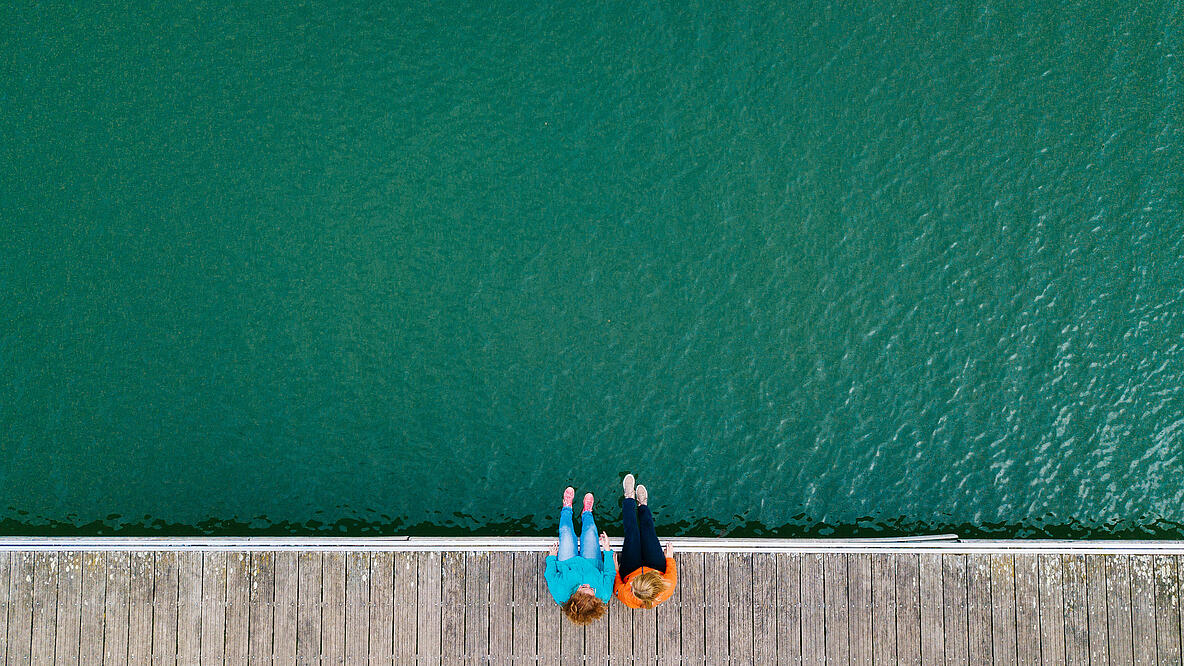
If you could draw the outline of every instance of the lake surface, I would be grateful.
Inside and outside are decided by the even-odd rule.
[[[564,484],[599,493],[602,522],[613,530],[621,474],[632,470],[647,486],[665,534],[814,536],[957,532],[966,536],[1184,537],[1184,5],[1177,0],[969,3],[934,10],[915,2],[647,2],[295,3],[266,1],[21,5],[0,10],[0,533],[17,534],[550,534]]]

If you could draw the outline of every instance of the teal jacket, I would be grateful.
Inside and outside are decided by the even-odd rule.
[[[546,561],[545,576],[549,590],[557,604],[564,604],[580,585],[587,584],[593,587],[595,596],[605,602],[610,602],[616,571],[614,555],[611,551],[601,551],[601,558],[597,560],[588,559],[578,555],[560,562],[556,556],[547,556]]]

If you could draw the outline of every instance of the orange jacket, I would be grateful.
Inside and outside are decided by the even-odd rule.
[[[615,577],[614,590],[617,597],[624,605],[637,609],[642,608],[641,602],[634,596],[631,586],[632,580],[643,573],[650,572],[656,572],[656,570],[644,566],[628,574],[623,580],[619,575]],[[654,606],[670,598],[677,583],[677,575],[675,559],[667,557],[666,562],[666,568],[661,577],[668,582],[668,588],[654,599]]]

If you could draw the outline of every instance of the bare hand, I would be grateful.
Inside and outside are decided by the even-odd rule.
[[[611,549],[609,538],[605,532],[602,532],[600,536],[600,543],[602,551],[610,551]]]
[[[671,542],[667,542],[664,548],[664,553],[667,558],[672,558],[674,550]]]
[[[559,549],[559,542],[557,541],[549,548],[548,552],[550,556],[557,556]]]

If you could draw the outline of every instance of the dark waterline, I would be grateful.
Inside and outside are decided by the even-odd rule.
[[[621,473],[633,470],[650,488],[664,533],[700,536],[882,536],[955,532],[965,537],[1184,538],[1184,141],[1181,72],[1183,4],[1174,0],[957,5],[932,10],[915,3],[590,3],[299,4],[268,2],[89,7],[23,6],[0,8],[0,409],[0,534],[549,534],[563,485],[598,493],[602,524],[612,530]]]

